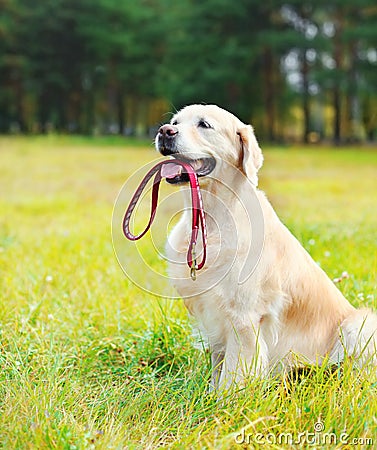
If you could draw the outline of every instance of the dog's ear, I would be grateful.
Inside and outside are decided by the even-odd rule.
[[[239,167],[252,183],[257,186],[258,182],[258,178],[257,173],[261,167],[263,163],[263,155],[256,138],[253,129],[251,125],[246,125],[238,130],[237,133],[240,139],[241,149]]]

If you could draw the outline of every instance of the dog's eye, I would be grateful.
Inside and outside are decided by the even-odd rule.
[[[176,121],[175,119],[172,123],[173,127],[174,126],[178,125],[177,119]]]
[[[209,129],[213,127],[208,123],[208,122],[203,119],[201,119],[198,123],[198,127],[203,128]]]

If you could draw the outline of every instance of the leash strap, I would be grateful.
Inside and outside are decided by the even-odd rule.
[[[192,230],[187,255],[187,263],[190,269],[190,275],[193,281],[196,279],[196,270],[200,270],[204,266],[206,259],[206,254],[207,238],[205,217],[198,178],[196,173],[190,164],[177,160],[167,160],[159,163],[152,168],[145,176],[136,190],[125,213],[122,226],[124,235],[131,241],[135,241],[143,237],[150,228],[154,220],[158,203],[159,188],[162,177],[161,172],[162,166],[169,164],[181,165],[188,176],[190,185],[192,205]],[[132,234],[129,228],[131,217],[141,195],[149,181],[154,175],[151,204],[150,216],[149,221],[146,227],[140,234],[136,235]],[[200,228],[202,233],[203,256],[201,261],[197,264],[196,251],[196,247],[199,231]]]
[[[161,180],[161,176],[160,172],[161,168],[159,165],[156,165],[147,173],[138,187],[135,192],[126,211],[123,221],[123,232],[127,239],[134,241],[138,240],[144,236],[147,232],[153,223],[156,211],[158,201],[159,187]],[[153,182],[152,195],[150,218],[148,223],[145,229],[141,233],[137,235],[133,235],[129,229],[129,225],[132,214],[137,204],[139,199],[147,184],[154,174],[156,174],[155,178]]]

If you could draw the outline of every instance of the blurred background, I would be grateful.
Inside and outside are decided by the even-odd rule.
[[[191,102],[216,103],[254,125],[259,137],[272,142],[298,141],[309,142],[327,141],[337,143],[372,141],[377,138],[377,7],[375,0],[292,1],[270,0],[181,0],[177,2],[164,0],[0,0],[0,133],[49,133],[153,135],[159,124],[168,120],[170,113]]]

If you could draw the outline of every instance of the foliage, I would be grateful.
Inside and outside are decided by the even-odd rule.
[[[278,438],[282,433],[291,433],[295,439],[302,432],[313,432],[315,423],[322,422],[324,433],[335,433],[339,443],[341,432],[347,433],[350,439],[376,439],[376,384],[374,378],[345,364],[342,372],[316,368],[301,375],[297,382],[282,376],[261,381],[252,380],[244,391],[231,394],[222,403],[206,393],[210,368],[208,354],[195,348],[189,321],[182,303],[152,298],[129,282],[118,267],[111,244],[110,221],[114,201],[118,191],[129,174],[154,157],[152,149],[120,138],[85,139],[51,137],[5,138],[0,139],[0,206],[2,213],[0,220],[0,407],[0,446],[5,448],[72,449],[107,448],[236,448],[242,432]],[[375,233],[377,222],[375,205],[377,153],[356,147],[352,150],[275,148],[265,151],[265,166],[262,170],[261,183],[278,212],[319,264],[335,279],[346,270],[350,276],[338,285],[354,305],[376,307],[376,274]],[[277,443],[275,447],[265,444],[269,448],[289,448]]]
[[[339,2],[307,2],[271,0],[262,3],[255,0],[239,0],[236,8],[231,0],[183,0],[174,4],[169,0],[142,1],[88,0],[56,0],[47,2],[42,0],[1,0],[0,5],[0,132],[48,132],[52,130],[81,133],[147,134],[162,120],[167,110],[193,102],[215,102],[230,110],[247,122],[252,121],[260,135],[272,141],[300,134],[304,141],[332,136],[335,141],[374,138],[377,126],[376,105],[377,99],[376,84],[376,8],[372,0],[350,0]],[[298,106],[302,119],[293,120]],[[324,112],[330,107],[332,119]]]

